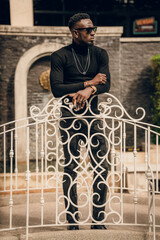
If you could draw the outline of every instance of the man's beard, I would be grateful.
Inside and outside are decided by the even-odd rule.
[[[87,47],[92,46],[94,45],[94,41],[90,41],[92,42],[82,42],[81,45],[82,46],[86,47],[85,46]]]
[[[94,45],[94,41],[93,41],[88,45],[93,46]]]

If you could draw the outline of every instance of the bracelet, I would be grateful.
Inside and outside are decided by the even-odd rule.
[[[96,87],[91,85],[90,87],[93,89],[92,95],[96,93],[97,92],[97,88]]]
[[[89,81],[85,81],[87,82],[84,82],[84,86],[85,88],[89,86],[91,86]]]

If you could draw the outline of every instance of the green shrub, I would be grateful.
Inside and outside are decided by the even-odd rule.
[[[154,55],[151,59],[152,73],[151,83],[152,89],[152,93],[151,97],[152,105],[151,112],[152,110],[152,123],[156,125],[160,126],[160,54],[159,54],[155,56]],[[160,130],[155,130],[158,132],[160,132]],[[154,141],[155,143],[155,138]]]

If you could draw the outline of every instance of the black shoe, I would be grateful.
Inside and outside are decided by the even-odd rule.
[[[97,229],[106,230],[107,229],[105,225],[91,225],[91,229]]]
[[[70,227],[69,225],[67,229],[70,230],[79,230],[79,226],[75,225],[70,225]]]

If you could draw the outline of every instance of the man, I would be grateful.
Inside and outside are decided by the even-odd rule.
[[[80,150],[80,138],[85,144],[89,153],[94,171],[93,186],[93,200],[92,229],[107,229],[104,225],[100,224],[103,220],[105,216],[105,207],[107,187],[105,182],[108,170],[106,141],[103,135],[103,123],[99,120],[93,119],[93,115],[99,113],[97,107],[98,99],[97,95],[101,93],[108,92],[110,87],[110,77],[108,63],[108,55],[105,50],[94,45],[94,38],[97,28],[93,24],[88,14],[84,13],[79,13],[72,16],[69,21],[69,26],[72,36],[72,44],[62,48],[51,54],[51,69],[50,80],[52,92],[55,97],[61,97],[67,94],[70,101],[72,101],[74,107],[72,111],[69,110],[68,103],[63,99],[62,116],[66,120],[61,120],[60,127],[65,160],[63,182],[63,187],[67,219],[69,223],[69,230],[75,230],[79,229],[78,225],[78,221],[77,186],[76,182],[77,172],[77,168],[80,157],[79,148]],[[88,100],[95,95],[95,96],[91,103],[91,110],[87,109],[86,99]],[[83,118],[75,120],[74,113],[83,115]],[[88,146],[89,137],[92,143]]]

